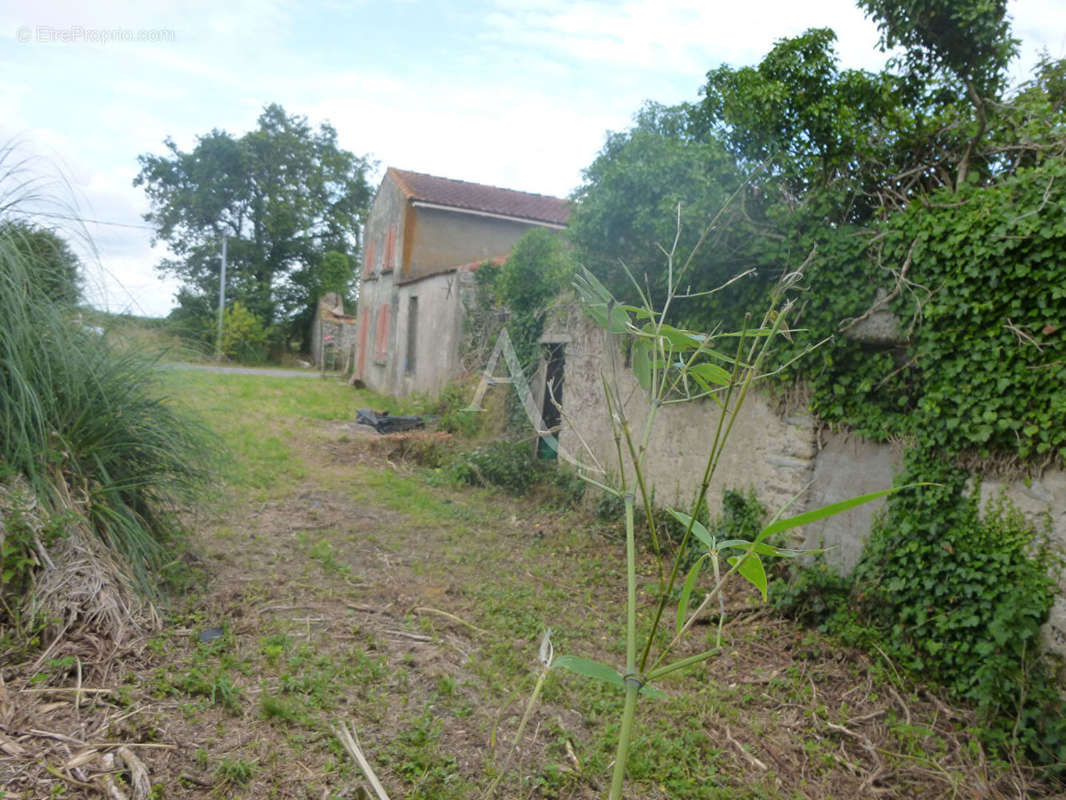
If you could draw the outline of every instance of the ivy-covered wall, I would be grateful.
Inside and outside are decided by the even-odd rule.
[[[992,185],[936,194],[895,215],[874,234],[854,232],[851,243],[830,236],[809,271],[811,300],[800,322],[818,335],[835,334],[835,339],[796,369],[814,388],[812,410],[825,421],[843,423],[878,441],[903,436],[920,446],[977,458],[1029,463],[1035,470],[1066,460],[1066,248],[1066,162],[1056,158]],[[878,305],[898,318],[899,340],[886,348],[847,337],[847,325],[877,304],[878,289],[887,300]],[[844,246],[856,248],[850,258],[839,257]]]

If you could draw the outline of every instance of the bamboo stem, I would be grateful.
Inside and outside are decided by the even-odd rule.
[[[635,497],[630,491],[625,496],[625,510],[627,565],[626,670],[625,678],[626,695],[609,800],[620,800],[634,719],[639,682],[635,674],[636,664],[636,579],[634,513]]]

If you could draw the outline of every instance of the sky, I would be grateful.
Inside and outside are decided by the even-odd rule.
[[[87,301],[112,311],[162,317],[173,307],[177,282],[160,277],[154,266],[168,254],[142,220],[149,207],[142,189],[133,187],[140,154],[163,154],[166,137],[189,151],[199,136],[217,128],[238,136],[253,128],[264,106],[273,102],[317,125],[328,121],[336,128],[340,146],[375,161],[374,185],[388,166],[558,196],[571,194],[611,130],[623,130],[646,99],[668,104],[696,100],[707,71],[724,63],[735,67],[757,63],[777,40],[812,27],[833,27],[843,67],[877,69],[883,65],[875,27],[849,0],[751,0],[747,2],[698,0],[319,0],[298,3],[274,0],[152,2],[115,0],[9,0],[0,7],[0,144],[10,145],[64,202],[50,213],[81,218],[93,246],[76,236],[74,244],[87,264]],[[1043,48],[1056,58],[1066,57],[1066,18],[1059,0],[1011,0],[1007,5],[1023,51],[1014,75],[1025,76]],[[40,219],[64,228],[71,223],[57,216]]]

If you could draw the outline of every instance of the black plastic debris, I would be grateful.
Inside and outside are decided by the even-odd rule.
[[[400,432],[415,429],[425,428],[425,421],[423,417],[417,416],[392,416],[387,412],[376,412],[370,409],[359,409],[357,413],[357,422],[372,427],[379,433],[384,434]]]
[[[216,627],[214,628],[207,628],[201,632],[198,638],[201,643],[209,643],[221,638],[224,634],[223,628]]]

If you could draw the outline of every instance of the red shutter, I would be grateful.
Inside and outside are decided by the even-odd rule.
[[[378,315],[378,320],[375,353],[375,358],[378,362],[387,360],[388,345],[388,338],[390,314],[390,306],[387,304],[381,306]]]
[[[374,264],[375,249],[373,240],[366,243],[364,275],[368,276],[372,275]]]
[[[385,247],[384,270],[393,270],[395,263],[396,225],[390,227],[387,235]]]
[[[370,309],[366,309],[362,315],[360,324],[359,347],[356,372],[359,379],[365,378],[366,370],[366,352],[368,344],[368,337],[371,313]]]

